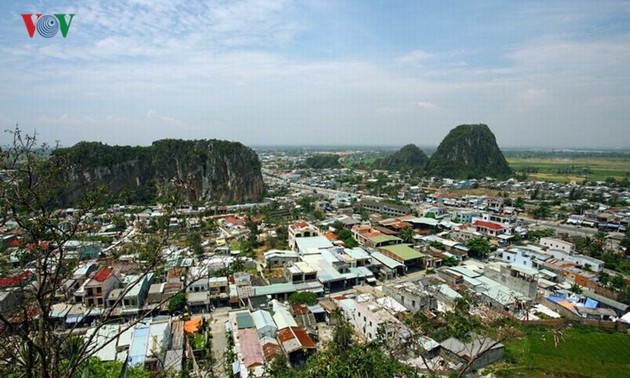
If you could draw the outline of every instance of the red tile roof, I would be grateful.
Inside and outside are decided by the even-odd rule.
[[[233,216],[229,216],[225,218],[225,221],[235,226],[244,226],[244,222],[238,219]]]
[[[504,227],[497,223],[486,221],[476,220],[473,224],[473,226],[486,228],[489,229],[497,231],[504,229]]]
[[[102,269],[98,271],[94,274],[93,279],[99,282],[103,282],[109,278],[113,271],[113,270],[108,268],[106,269]]]
[[[25,280],[31,277],[33,273],[30,271],[25,271],[16,276],[0,278],[0,287],[13,287],[22,285]]]
[[[8,243],[9,248],[10,247],[18,247],[22,244],[23,240],[21,239],[15,239]]]

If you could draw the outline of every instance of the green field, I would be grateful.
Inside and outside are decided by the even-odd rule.
[[[528,173],[530,179],[551,181],[558,182],[569,182],[574,181],[578,183],[583,181],[585,177],[590,181],[604,181],[610,177],[614,177],[618,181],[628,177],[630,173],[630,158],[602,157],[568,157],[564,158],[560,157],[507,157],[506,159],[513,170],[520,174],[526,168],[534,169],[538,171],[533,173]]]
[[[524,335],[517,339],[506,342],[506,356],[505,361],[493,367],[496,377],[630,377],[630,336],[616,331],[601,330],[593,327],[578,326],[573,328],[566,329],[563,334],[563,339],[556,348],[554,344],[554,338],[550,328],[536,327],[522,327]]]

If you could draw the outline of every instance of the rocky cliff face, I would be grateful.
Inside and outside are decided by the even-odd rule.
[[[498,146],[494,135],[487,125],[481,124],[461,125],[451,130],[443,140],[429,160],[426,170],[426,175],[455,178],[473,178],[490,177],[503,178],[511,175],[511,170]]]
[[[131,202],[151,202],[158,196],[170,190],[174,190],[185,196],[187,200],[197,200],[223,203],[234,202],[252,202],[261,200],[264,186],[258,157],[254,151],[240,143],[215,140],[163,140],[154,142],[150,147],[109,146],[98,143],[80,143],[70,148],[59,150],[58,155],[66,159],[70,167],[66,177],[71,187],[67,194],[67,200],[76,199],[82,188],[98,185],[104,185],[122,201]]]

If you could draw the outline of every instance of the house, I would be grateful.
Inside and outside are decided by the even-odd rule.
[[[538,287],[538,280],[541,274],[536,270],[522,265],[512,264],[500,264],[496,270],[497,265],[486,265],[484,271],[484,275],[492,280],[505,286],[506,287],[519,293],[531,300],[535,299]]]
[[[102,251],[102,247],[101,243],[75,240],[68,240],[64,245],[66,251],[68,256],[76,256],[79,260],[83,260],[94,259],[98,258]]]
[[[271,315],[268,311],[264,310],[257,310],[251,314],[255,326],[257,331],[260,338],[266,337],[275,338],[277,329],[277,327]]]
[[[125,294],[122,301],[123,308],[129,313],[134,313],[141,309],[145,302],[154,274],[149,272],[144,277],[135,275],[128,275],[122,280],[128,285],[132,285]]]
[[[475,220],[472,224],[476,231],[488,237],[498,237],[501,235],[506,233],[507,231],[506,227],[499,223],[488,221],[479,220]]]
[[[83,302],[86,307],[103,307],[108,296],[111,291],[120,284],[120,281],[111,268],[105,268],[97,271],[93,274],[91,278],[87,280],[83,286],[84,291]]]
[[[408,267],[411,266],[416,266],[421,268],[425,265],[423,261],[427,256],[424,254],[412,248],[407,244],[398,244],[394,245],[389,245],[378,248],[382,254],[398,262],[403,264]]]
[[[401,304],[411,312],[416,313],[423,310],[429,310],[433,311],[438,309],[436,296],[412,282],[405,282],[400,284],[388,285],[383,286],[383,292],[394,299]]]
[[[409,206],[375,202],[373,201],[361,201],[361,207],[366,211],[372,213],[377,213],[386,216],[392,217],[396,217],[408,215],[412,213],[413,209]]]
[[[31,271],[27,270],[14,276],[8,277],[4,277],[0,278],[0,289],[24,287],[34,280],[35,277]]]
[[[238,343],[240,352],[238,356],[245,368],[249,370],[254,370],[256,367],[261,366],[265,363],[263,351],[260,344],[258,335],[254,329],[240,329],[237,333],[237,338],[236,343]]]
[[[386,280],[395,278],[403,274],[406,270],[405,265],[379,252],[374,252],[370,255],[373,259],[373,266],[377,268],[377,272],[382,279]]]
[[[277,331],[278,338],[284,351],[288,354],[290,359],[292,358],[292,354],[308,351],[313,351],[316,349],[316,345],[306,331],[300,327],[286,327]]]
[[[337,300],[337,304],[344,314],[344,317],[352,324],[356,331],[365,337],[369,341],[375,340],[378,336],[380,327],[384,327],[385,334],[390,337],[394,336],[396,330],[400,328],[400,321],[389,312],[380,306],[375,302],[369,298],[360,296],[357,300],[345,297]]]
[[[467,371],[477,370],[482,368],[502,359],[505,351],[504,344],[489,338],[477,335],[473,335],[472,340],[465,343],[453,337],[447,339],[440,344],[443,352],[443,357],[453,362],[455,368],[461,368],[474,359]]]
[[[289,246],[295,250],[297,250],[297,243],[296,239],[301,238],[306,238],[310,237],[321,236],[319,229],[313,225],[309,223],[304,221],[299,222],[295,223],[288,226],[288,236]]]
[[[209,290],[208,283],[208,275],[206,267],[202,268],[193,267],[188,271],[187,278],[187,285],[188,285],[186,289],[187,293],[191,293],[206,292]]]
[[[278,356],[283,353],[282,349],[275,337],[273,338],[265,336],[260,339],[260,343],[263,351],[264,357],[267,362],[271,362]]]
[[[547,237],[541,237],[540,240],[540,245],[549,249],[558,250],[562,251],[567,254],[573,254],[575,251],[575,247],[573,243],[569,242],[559,239]]]
[[[317,278],[317,270],[312,267],[306,262],[297,262],[289,266],[285,267],[284,276],[286,278],[287,282],[295,284],[315,281]]]
[[[299,261],[299,256],[297,252],[291,251],[275,250],[271,250],[264,253],[265,266],[270,269],[280,267],[284,267],[290,264],[290,263]]]
[[[229,295],[228,293],[229,289],[229,285],[227,277],[210,277],[208,280],[208,297],[211,302],[217,306],[221,304],[225,304],[229,299]]]

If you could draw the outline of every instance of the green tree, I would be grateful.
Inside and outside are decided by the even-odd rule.
[[[575,283],[574,282],[571,286],[570,291],[576,294],[582,294],[582,288],[579,284]]]
[[[32,285],[24,285],[13,290],[17,300],[17,311],[4,310],[0,312],[0,358],[5,362],[0,365],[0,377],[15,377],[69,378],[79,376],[97,351],[93,346],[93,341],[102,326],[112,322],[112,309],[119,305],[118,301],[103,313],[93,325],[94,333],[81,338],[72,332],[58,332],[55,322],[50,317],[52,305],[57,302],[56,294],[75,269],[79,262],[63,248],[69,240],[80,238],[85,219],[97,209],[102,212],[111,201],[111,194],[102,187],[86,182],[68,180],[68,175],[75,167],[70,164],[70,160],[58,148],[38,144],[35,136],[24,134],[18,128],[10,132],[12,142],[0,149],[0,171],[2,175],[0,182],[0,224],[12,223],[17,225],[23,244],[33,246],[25,251],[22,260],[10,275],[17,275],[29,271]],[[123,291],[122,296],[156,267],[157,258],[148,263],[142,263],[138,280],[130,283]],[[153,244],[143,242],[145,248],[156,247],[152,254],[146,251],[146,256],[154,256],[164,244],[157,242]],[[132,327],[147,314],[141,313],[136,321],[126,324],[123,331]],[[75,210],[71,215],[57,209],[66,207],[69,203]],[[120,227],[124,221],[122,217],[117,220]],[[94,163],[89,159],[84,159],[84,164]],[[161,235],[152,240],[164,241]]]
[[[551,215],[551,209],[549,204],[545,202],[542,202],[541,204],[532,211],[532,214],[535,219],[546,219],[550,217]]]
[[[603,287],[607,287],[610,282],[610,275],[606,272],[601,272],[599,276],[599,282]]]
[[[288,302],[291,304],[299,304],[314,305],[318,303],[318,299],[316,294],[308,291],[300,291],[291,294],[288,298]]]
[[[480,258],[486,258],[491,250],[489,241],[485,238],[474,238],[465,243],[475,257]]]
[[[626,249],[626,254],[630,254],[630,229],[626,231],[624,238],[620,241],[619,246]]]
[[[232,274],[238,272],[243,272],[245,269],[244,263],[240,256],[237,256],[231,264],[230,263],[229,269],[231,273]]]
[[[188,234],[187,239],[187,244],[191,249],[195,255],[195,256],[200,257],[204,254],[204,250],[202,245],[202,241],[201,234],[198,232],[192,232]]]
[[[620,274],[616,274],[612,279],[611,282],[611,286],[617,290],[622,291],[626,288],[627,284],[624,277]]]
[[[171,297],[168,304],[168,308],[169,312],[173,313],[177,311],[181,311],[184,310],[187,304],[187,300],[186,295],[184,292],[179,292],[172,297]]]
[[[289,361],[285,353],[280,352],[272,361],[268,369],[268,374],[273,377],[289,377],[292,373],[291,369],[289,365]]]
[[[404,242],[409,243],[413,243],[413,238],[415,234],[414,230],[411,226],[407,226],[407,227],[402,228],[399,235],[401,239],[403,239]]]
[[[446,257],[442,258],[442,265],[444,266],[451,267],[459,265],[459,261],[457,258],[450,256],[448,257]]]

